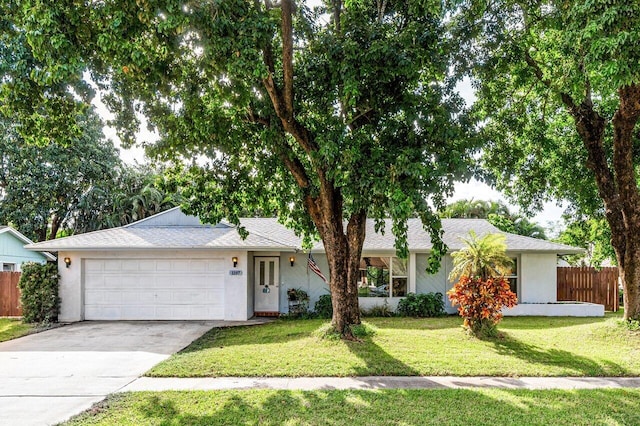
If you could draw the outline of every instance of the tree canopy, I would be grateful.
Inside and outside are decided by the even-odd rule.
[[[442,3],[421,1],[391,2],[332,1],[312,10],[305,3],[234,0],[219,2],[137,1],[117,0],[80,7],[69,1],[46,3],[28,0],[8,9],[12,28],[23,33],[39,59],[46,63],[44,70],[57,81],[80,81],[86,71],[101,88],[108,89],[107,104],[116,115],[121,137],[131,143],[139,123],[135,113],[143,113],[162,138],[152,149],[161,159],[185,160],[205,156],[206,164],[194,163],[178,173],[180,185],[191,189],[185,207],[211,224],[225,217],[236,224],[242,211],[258,209],[276,214],[286,225],[309,238],[319,234],[328,255],[335,327],[347,336],[350,324],[359,324],[356,284],[367,216],[377,219],[391,217],[399,255],[406,256],[406,219],[418,215],[433,238],[435,268],[444,249],[438,217],[428,201],[438,208],[452,191],[453,180],[466,171],[469,151],[468,125],[462,101],[453,91],[455,82],[448,78],[451,59]],[[34,82],[45,91],[54,81],[41,79]]]
[[[80,233],[124,225],[175,206],[180,198],[162,187],[162,172],[147,165],[130,166],[122,162],[112,142],[104,138],[102,131],[102,121],[89,109],[80,128],[80,137],[67,140],[65,145],[45,141],[38,145],[27,143],[16,130],[16,125],[7,119],[0,118],[0,224],[10,224],[34,241],[53,239],[60,235]]]
[[[465,218],[486,219],[500,230],[511,233],[542,239],[546,239],[545,229],[540,225],[519,214],[512,213],[506,205],[500,201],[471,200],[463,199],[448,204],[440,213],[441,218]]]
[[[587,251],[583,254],[569,255],[564,257],[570,265],[575,265],[599,267],[605,262],[616,263],[616,256],[611,243],[611,231],[605,219],[601,217],[587,218],[581,218],[565,217],[566,228],[561,232],[556,241],[573,246],[582,247]]]
[[[5,119],[0,119],[0,223],[11,224],[32,240],[39,241],[56,238],[57,232],[73,225],[75,219],[75,215],[86,197],[108,184],[115,169],[120,166],[120,160],[113,144],[105,139],[102,133],[102,122],[90,111],[78,120],[81,131],[81,137],[68,140],[67,144],[63,146],[53,143],[42,145],[27,144],[18,133],[14,124]]]
[[[539,208],[545,199],[568,200],[578,215],[606,217],[625,293],[625,318],[640,318],[640,196],[636,171],[640,163],[637,123],[640,116],[640,51],[637,47],[640,40],[640,3],[623,0],[566,1],[538,0],[523,2],[508,0],[491,1],[469,0],[462,3],[455,21],[466,54],[460,57],[460,70],[470,70],[478,90],[478,101],[475,106],[478,119],[483,120],[482,137],[486,141],[484,163],[496,180],[499,187],[529,211]]]

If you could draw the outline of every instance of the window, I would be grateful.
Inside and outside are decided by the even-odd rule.
[[[12,272],[16,271],[16,265],[13,263],[2,263],[2,272]]]
[[[360,277],[358,283],[359,297],[402,297],[406,295],[408,283],[407,262],[408,261],[394,257],[365,257],[361,259],[360,268]]]
[[[392,260],[392,297],[402,297],[406,296],[407,292],[408,279],[407,266],[407,260],[394,257]]]
[[[508,280],[511,291],[518,296],[518,290],[517,292],[518,287],[517,283],[518,283],[518,257],[512,257],[511,259],[513,262],[513,266],[510,272],[505,275],[505,278]]]

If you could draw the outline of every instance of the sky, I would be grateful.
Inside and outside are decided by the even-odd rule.
[[[508,205],[511,211],[518,212],[518,208],[507,201],[505,197],[499,192],[482,182],[473,179],[466,183],[460,182],[455,185],[454,195],[448,199],[449,202],[466,199],[501,201]],[[561,216],[564,209],[553,202],[544,204],[543,210],[531,219],[550,230],[550,235],[558,234],[558,228],[562,222]],[[120,141],[113,128],[106,126],[104,130],[105,135],[112,140],[120,150],[120,157],[129,164],[148,162],[142,147],[138,146],[126,150],[120,146]],[[465,80],[458,85],[458,91],[468,105],[472,104],[475,100],[474,92],[469,81]],[[108,111],[98,95],[93,103],[101,117],[106,121],[113,118],[112,114]],[[146,130],[146,125],[143,121],[141,131],[138,135],[139,143],[156,141],[158,136]]]

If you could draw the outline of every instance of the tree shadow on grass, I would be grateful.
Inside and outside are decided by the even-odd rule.
[[[459,328],[462,323],[462,319],[457,315],[446,315],[441,317],[427,318],[403,317],[367,317],[363,319],[381,329],[415,330],[433,330],[452,329]]]
[[[544,349],[530,344],[525,343],[503,332],[501,338],[487,338],[486,341],[493,343],[495,349],[498,354],[510,357],[521,359],[532,364],[537,364],[560,368],[564,370],[566,375],[575,376],[629,376],[630,372],[618,364],[610,361],[598,361],[566,351],[552,348],[548,349]]]
[[[609,317],[554,317],[532,316],[523,316],[519,317],[504,317],[500,326],[503,328],[518,330],[531,330],[557,328],[562,328],[593,324],[602,324],[608,321]]]
[[[417,370],[391,355],[373,341],[369,336],[361,340],[363,341],[344,342],[348,349],[361,360],[364,362],[365,366],[356,366],[352,367],[355,376],[416,376],[421,375]]]
[[[353,426],[402,424],[407,425],[459,425],[478,424],[497,425],[520,424],[640,424],[640,413],[637,409],[638,391],[621,389],[611,390],[556,390],[552,391],[447,389],[443,390],[387,390],[371,391],[361,390],[301,392],[297,391],[232,391],[210,392],[177,392],[122,394],[110,397],[76,419],[79,423],[94,416],[104,424],[115,424],[123,422],[160,425],[227,425],[246,424],[279,425],[283,424],[334,425],[348,424]]]

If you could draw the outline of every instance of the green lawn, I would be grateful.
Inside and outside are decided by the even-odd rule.
[[[27,324],[23,324],[20,319],[6,318],[0,318],[0,342],[1,342],[17,338],[23,336],[27,334],[33,329],[33,325]]]
[[[300,391],[268,391],[264,390],[236,391],[145,392],[114,395],[85,412],[64,425],[299,425],[509,425],[640,425],[640,411],[638,405],[640,390],[617,389],[613,390],[555,390],[539,391],[491,389],[473,390],[442,390],[325,391],[304,392]]]
[[[360,342],[329,341],[318,338],[313,332],[325,323],[320,320],[280,320],[266,325],[212,330],[189,347],[149,371],[148,376],[206,377],[211,376],[346,376],[391,375],[590,376],[640,376],[640,333],[629,331],[619,323],[619,315],[609,314],[604,318],[563,318],[533,317],[505,318],[498,328],[503,334],[502,338],[479,340],[467,335],[460,326],[462,320],[456,316],[432,319],[392,318],[370,318],[366,321],[377,328],[377,334]]]

